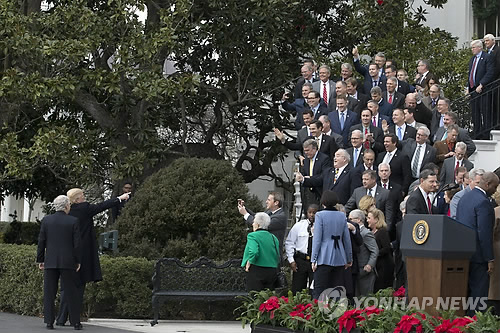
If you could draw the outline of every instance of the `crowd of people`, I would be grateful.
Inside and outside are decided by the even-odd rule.
[[[494,257],[499,257],[500,225],[500,194],[498,175],[476,168],[468,158],[477,150],[467,130],[458,126],[458,115],[452,111],[438,79],[431,73],[431,64],[425,60],[419,60],[415,82],[409,82],[407,72],[378,52],[368,67],[360,64],[358,50],[353,48],[353,64],[346,62],[341,65],[339,77],[334,78],[328,65],[321,65],[317,70],[313,61],[303,61],[301,75],[292,94],[283,95],[282,108],[296,115],[297,138],[289,137],[279,129],[274,129],[276,139],[293,152],[301,165],[294,179],[300,183],[304,219],[294,224],[284,241],[284,257],[293,271],[292,292],[310,288],[316,299],[325,288],[344,286],[348,296],[363,296],[387,287],[405,286],[406,270],[399,247],[403,214],[444,214],[472,227],[477,232],[477,251],[471,260],[469,295],[476,297],[490,296],[492,300],[500,300],[499,283],[500,268],[494,265]],[[483,37],[488,50],[483,50],[481,40],[471,42],[472,56],[469,70],[469,90],[480,95],[487,84],[500,77],[500,53],[491,34]],[[268,199],[267,212],[270,216],[270,224],[265,228],[281,243],[285,233],[282,196],[273,192]],[[239,210],[248,223],[250,214],[240,201]],[[241,264],[251,271],[254,261],[248,259]],[[286,264],[279,255],[275,271]],[[360,83],[354,76],[354,69],[365,79]],[[262,251],[261,256],[272,255]],[[495,193],[495,201],[489,197]]]

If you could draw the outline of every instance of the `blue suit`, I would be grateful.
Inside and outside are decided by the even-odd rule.
[[[358,114],[348,109],[346,115],[343,129],[341,129],[340,117],[340,113],[336,110],[336,111],[329,112],[328,117],[331,123],[331,127],[332,131],[338,134],[342,135],[343,139],[344,146],[347,147],[349,143],[349,135],[351,126],[355,125],[359,123],[359,119]]]
[[[291,112],[296,115],[295,123],[295,127],[297,130],[301,128],[305,125],[303,121],[303,117],[302,115],[306,105],[308,109],[309,107],[304,98],[298,98],[292,103],[287,102],[289,101],[283,101],[282,104],[283,109],[287,111]]]
[[[348,230],[346,217],[344,213],[333,210],[323,210],[316,214],[315,219],[311,259],[311,263],[317,263],[318,267],[314,277],[315,282],[314,293],[316,300],[322,291],[328,288],[344,285],[344,265],[348,263],[352,263],[353,257],[349,230]]]
[[[354,66],[356,71],[362,75],[364,76],[363,89],[363,90],[365,94],[370,96],[370,91],[373,86],[373,80],[369,73],[368,66],[364,66],[360,64],[359,59],[358,61],[354,61]],[[379,77],[377,84],[382,90],[382,91],[386,91],[387,90],[386,85],[387,79],[384,73],[383,75]]]
[[[392,105],[387,102],[383,99],[382,99],[379,104],[379,108],[378,113],[389,118],[389,122],[391,125],[392,121],[392,117],[393,109]]]
[[[476,251],[470,260],[468,288],[470,297],[487,297],[489,288],[488,262],[494,259],[493,248],[493,233],[495,217],[494,209],[487,196],[480,189],[476,188],[463,195],[459,202],[457,210],[457,220],[461,223],[472,228],[476,231]]]

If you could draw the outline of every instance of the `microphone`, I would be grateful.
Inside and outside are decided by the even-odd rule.
[[[459,188],[460,185],[456,183],[451,183],[444,185],[435,195],[431,204],[433,207],[436,200],[440,193],[442,193],[442,192],[454,189]]]

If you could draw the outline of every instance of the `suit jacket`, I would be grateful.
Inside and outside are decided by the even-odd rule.
[[[281,250],[278,248],[279,242],[275,236],[267,230],[259,229],[253,232],[252,232],[247,235],[247,243],[245,248],[241,265],[243,267],[246,265],[247,261],[254,265],[262,267],[272,267],[277,268],[280,262],[280,258],[279,254]]]
[[[360,229],[360,233],[363,239],[363,245],[360,247],[358,255],[358,261],[359,269],[360,273],[363,273],[363,269],[365,265],[369,265],[373,268],[375,268],[377,259],[379,252],[378,246],[376,242],[374,234],[369,230],[365,227],[363,225]]]
[[[303,147],[302,145],[305,140],[311,136],[308,133],[308,127],[304,127],[297,131],[297,138],[293,141],[285,141],[284,146],[291,150],[297,151],[294,153],[295,157],[302,155]]]
[[[390,180],[388,185],[389,195],[389,199],[393,208],[392,221],[388,221],[387,224],[391,227],[388,229],[391,239],[395,239],[395,226],[396,222],[402,220],[402,215],[400,209],[400,203],[403,201],[404,195],[401,185],[391,181]],[[380,180],[377,182],[378,186],[383,187]]]
[[[398,92],[404,95],[405,96],[412,91],[409,84],[408,83],[404,81],[398,80],[398,84],[396,90]],[[414,91],[414,88],[413,89]]]
[[[386,115],[382,114],[379,112],[377,116],[377,128],[382,129],[382,121],[385,120],[389,125],[392,124],[392,114],[391,117],[390,117]],[[383,139],[382,140],[383,142]]]
[[[347,109],[352,111],[358,114],[358,115],[361,113],[363,106],[359,104],[358,100],[352,97],[348,96],[347,99]],[[337,110],[336,99],[334,99],[328,106],[329,111],[331,112]]]
[[[282,207],[274,213],[267,211],[265,212],[270,215],[271,221],[267,230],[272,234],[278,239],[279,243],[280,259],[283,249],[284,238],[286,233],[287,221],[287,216]],[[253,223],[255,214],[251,211],[247,209],[247,210],[250,215],[246,221],[247,225],[251,227]]]
[[[348,146],[349,142],[349,135],[351,126],[359,123],[359,119],[358,114],[352,111],[348,110],[345,118],[344,127],[345,128],[341,129],[340,120],[340,114],[337,110],[329,113],[328,115],[331,125],[332,131],[338,134],[342,135],[344,147]]]
[[[370,144],[370,148],[376,153],[378,153],[384,151],[385,149],[383,142],[384,138],[384,134],[381,128],[370,125],[369,129],[370,133],[373,133],[374,142]],[[360,130],[364,136],[363,124],[362,126],[362,123],[351,126],[349,134],[349,146],[350,144],[350,139],[352,131],[356,130]]]
[[[336,97],[336,86],[334,81],[333,80],[329,80],[328,82],[329,86],[328,106],[330,108],[330,104],[335,102]],[[313,90],[319,92],[321,100],[322,98],[323,100],[323,88],[322,81],[318,80],[319,81],[313,82]]]
[[[428,83],[429,79],[434,75],[429,71],[426,75],[425,77],[418,79],[420,80],[415,81],[415,86],[418,85],[424,88],[427,86],[427,81]]]
[[[321,140],[321,144],[319,148],[319,151],[325,154],[331,159],[333,160],[333,157],[335,153],[339,148],[335,140],[331,137],[325,134],[323,134]]]
[[[335,167],[325,169],[321,175],[314,175],[313,177],[304,179],[303,185],[307,187],[322,187],[323,191],[329,190],[333,191],[337,194],[339,199],[339,203],[345,205],[351,195],[354,188],[358,187],[359,181],[357,181],[351,167],[348,164],[337,178],[337,182],[334,182],[335,172]]]
[[[495,74],[493,80],[500,78],[500,48],[495,44],[491,53],[489,54],[490,58],[494,63],[495,70]]]
[[[431,124],[432,114],[431,110],[426,107],[423,103],[417,103],[416,106],[414,113],[414,119],[418,122],[423,123],[426,127],[430,128]]]
[[[377,185],[375,195],[375,203],[376,207],[382,211],[386,217],[386,221],[389,225],[393,219],[394,209],[393,203],[390,200],[390,191],[381,187]],[[367,189],[362,186],[357,188],[356,188],[346,204],[345,203],[346,214],[349,214],[353,210],[359,208],[359,202],[363,196],[367,195]]]
[[[432,139],[435,135],[440,126],[441,116],[441,114],[436,110],[432,111],[431,127],[429,128],[431,133],[429,139],[433,140]]]
[[[465,193],[459,203],[457,211],[457,220],[461,223],[470,227],[476,231],[476,251],[471,258],[471,262],[484,263],[494,259],[493,248],[493,230],[495,219],[494,210],[487,196],[479,189],[475,188],[471,192]]]
[[[373,86],[373,80],[371,76],[369,75],[368,66],[364,66],[360,64],[359,60],[355,61],[354,62],[354,67],[356,71],[362,75],[363,75],[364,79],[363,86],[363,90],[364,94],[369,95],[370,95],[370,91]],[[387,78],[384,75],[379,77],[377,84],[382,90],[382,91],[386,91],[386,82]]]
[[[389,119],[387,119],[389,123],[392,123],[392,118],[393,106],[387,102],[387,101],[382,98],[380,102],[379,103],[379,108],[378,113],[383,116],[387,117]],[[380,122],[379,125],[380,127]]]
[[[358,110],[352,110],[359,114],[357,115],[359,116],[362,110],[366,108],[367,104],[367,102],[371,99],[369,96],[358,91],[358,92],[355,99],[358,101]]]
[[[469,92],[473,92],[480,83],[483,87],[484,86],[493,81],[495,73],[494,61],[486,52],[482,51],[481,52],[479,59],[476,63],[476,72],[475,76],[474,85],[470,86],[469,78],[470,77],[475,56],[473,56],[469,62],[469,71],[468,82]]]
[[[391,168],[391,172],[390,181],[401,185],[404,193],[407,193],[410,184],[412,180],[411,170],[410,163],[408,156],[398,149],[392,158],[389,164]],[[376,162],[377,167],[381,162],[382,163],[387,152],[385,152],[378,155]]]
[[[332,158],[329,158],[325,153],[318,152],[315,158],[315,161],[313,165],[313,172],[314,173],[310,174],[310,165],[311,161],[308,157],[304,159],[304,164],[301,168],[301,173],[305,176],[321,175],[323,171],[333,166],[333,162]],[[322,187],[313,187],[313,191],[319,199],[322,193]]]
[[[450,213],[450,217],[454,219],[456,219],[458,206],[459,202],[463,196],[464,195],[472,190],[470,187],[471,186],[466,186],[466,187],[454,195],[449,205]]]
[[[476,149],[476,145],[475,144],[471,138],[467,130],[463,128],[459,128],[459,133],[457,138],[457,142],[463,142],[467,145],[467,149],[466,153],[467,157],[469,157],[474,153]],[[443,127],[439,127],[436,132],[433,138],[433,142],[442,141],[442,139],[445,133],[446,129]]]
[[[445,184],[454,183],[455,181],[454,171],[456,166],[456,161],[454,157],[449,157],[444,160],[443,165],[440,171],[440,183],[444,186]],[[474,164],[468,160],[464,159],[462,164],[469,172],[473,167],[474,169]]]
[[[433,112],[436,111],[437,113],[437,102],[439,101],[440,97],[439,95],[437,99],[435,102],[434,108],[432,105],[432,98],[429,96],[427,96],[422,99],[422,103],[430,110]]]
[[[433,146],[436,150],[436,164],[439,166],[440,170],[442,166],[445,159],[445,155],[450,151],[447,144],[446,140],[442,140],[444,141],[439,141],[435,142]],[[453,147],[452,152],[455,148]]]
[[[302,98],[302,88],[305,82],[305,78],[304,77],[300,77],[302,78],[299,78],[296,85],[294,89],[294,97],[295,99]],[[319,79],[313,77],[312,79],[313,83],[319,80]]]
[[[414,128],[408,125],[405,126],[405,131],[403,134],[403,139],[401,140],[415,139],[417,130]],[[397,130],[396,125],[390,125],[389,128],[389,133],[396,134],[397,137]],[[404,145],[401,142],[402,146]]]
[[[325,133],[324,134],[328,135],[333,138],[333,139],[339,148],[345,148],[344,140],[343,139],[342,135],[336,133],[332,130],[331,129],[329,134]]]
[[[324,210],[317,213],[316,212],[312,245],[311,263],[317,263],[318,265],[343,266],[353,260],[352,247],[345,214],[341,212],[332,210]]]
[[[64,212],[60,211],[53,214],[45,216],[42,220],[39,234],[37,252],[37,263],[44,263],[44,269],[69,269],[76,270],[76,265],[81,263],[81,244],[79,224],[77,218],[69,216]]]
[[[350,160],[349,165],[354,168],[355,168],[362,164],[363,162],[363,158],[365,149],[362,145],[359,149],[358,155],[357,158],[355,165],[354,162],[354,147],[350,147],[346,149],[350,156]]]
[[[425,165],[426,164],[431,162],[434,163],[436,162],[436,148],[427,143],[426,142],[424,156],[419,171],[423,171],[422,170]],[[403,153],[407,156],[410,162],[411,164],[417,148],[417,142],[413,139],[408,139],[402,149]],[[411,165],[410,163],[410,167],[411,169]]]
[[[389,95],[387,91],[383,93],[383,98],[386,102],[387,104],[391,106],[392,110],[397,109],[397,108],[402,109],[404,108],[405,98],[405,94],[403,94],[399,92],[396,90],[394,93],[392,103],[393,104],[389,103]]]
[[[290,112],[295,115],[295,128],[298,130],[302,128],[305,125],[303,119],[303,115],[302,117],[303,112],[306,107],[309,108],[308,104],[307,104],[305,99],[301,97],[302,98],[298,98],[292,103],[287,102],[289,101],[283,101],[282,104],[283,109]]]
[[[417,187],[409,196],[406,203],[406,214],[429,214],[428,205],[419,187]],[[433,205],[431,209],[433,214],[437,214],[437,208]]]

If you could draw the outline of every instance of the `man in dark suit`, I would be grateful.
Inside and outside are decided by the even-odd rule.
[[[77,290],[79,282],[76,272],[80,271],[81,255],[81,239],[78,218],[66,215],[70,212],[70,202],[67,196],[61,195],[54,199],[53,205],[56,213],[46,216],[42,219],[38,241],[37,260],[40,269],[44,270],[44,321],[48,329],[54,329],[55,312],[54,303],[58,287],[59,277],[65,289],[66,299],[69,309],[70,321],[76,330],[81,330],[82,326],[80,322],[80,309]]]
[[[354,66],[355,70],[359,73],[364,77],[363,90],[364,94],[370,94],[370,90],[374,87],[380,87],[384,92],[386,88],[386,79],[385,74],[381,76],[380,68],[378,64],[372,61],[368,66],[364,66],[360,64],[359,58],[359,54],[357,48],[354,48],[352,52],[353,56]]]
[[[439,85],[437,84],[433,84],[429,89],[429,96],[423,98],[422,101],[426,107],[432,111],[435,111],[437,107],[439,101],[441,97],[440,95],[441,93],[441,89]]]
[[[308,95],[312,90],[312,84],[306,82],[302,87],[302,95],[300,98],[296,98],[293,103],[288,102],[288,98],[289,94],[284,94],[282,100],[282,106],[284,110],[288,111],[296,116],[295,119],[295,128],[298,130],[302,128],[305,124],[303,120],[303,113],[304,109],[308,109],[310,108],[307,102]]]
[[[447,140],[448,132],[448,127],[458,122],[458,117],[456,113],[451,111],[447,111],[444,115],[443,119],[444,125],[443,127],[439,127],[435,134],[433,139],[430,141],[434,142]],[[458,127],[458,131],[457,142],[463,142],[466,144],[467,148],[466,156],[469,157],[475,152],[476,148],[475,144],[471,138],[468,131],[466,129]]]
[[[403,147],[406,140],[410,139],[415,139],[416,135],[416,129],[406,124],[405,119],[405,115],[402,109],[393,109],[392,121],[394,124],[389,126],[388,132],[397,136],[399,141]]]
[[[297,99],[302,98],[302,88],[305,83],[309,83],[311,84],[314,82],[318,81],[318,79],[313,77],[313,68],[309,65],[311,64],[305,64],[305,62],[301,68],[301,73],[302,77],[298,80],[296,85],[294,89],[294,99]]]
[[[368,195],[374,197],[376,207],[385,213],[386,218],[386,222],[389,226],[393,219],[394,208],[393,204],[390,200],[390,191],[377,185],[377,172],[373,170],[365,170],[362,175],[362,186],[355,189],[353,193],[345,205],[346,213],[348,214],[353,210],[359,208],[359,203],[362,197]]]
[[[436,109],[432,112],[432,116],[431,125],[430,132],[431,130],[430,138],[433,139],[436,133],[439,128],[444,126],[444,117],[445,113],[449,111],[449,105],[450,101],[446,98],[441,98],[437,103]]]
[[[313,120],[309,126],[311,132],[311,136],[317,141],[319,151],[327,155],[330,159],[333,158],[334,154],[339,148],[337,144],[333,138],[326,135],[322,133],[323,124],[318,120]]]
[[[303,160],[303,165],[301,166],[300,171],[304,176],[311,177],[315,175],[321,175],[323,171],[332,166],[333,159],[329,157],[325,154],[318,151],[318,143],[313,139],[308,139],[304,142],[303,146],[305,158]],[[303,211],[312,204],[320,205],[319,204],[322,192],[322,187],[303,187],[301,190],[303,207]]]
[[[349,165],[354,168],[363,163],[363,157],[365,149],[364,150],[363,143],[363,136],[360,130],[354,130],[351,134],[350,140],[351,144],[352,147],[347,148],[346,150],[350,156],[350,160]]]
[[[376,170],[376,167],[374,166],[375,160],[375,152],[371,149],[366,149],[364,152],[362,159],[362,162],[357,164],[355,168],[351,171],[353,173],[354,179],[359,182],[360,186],[362,185],[362,175],[365,171],[370,170]]]
[[[399,208],[401,203],[403,199],[403,194],[402,187],[398,184],[394,182],[390,181],[391,169],[389,164],[385,163],[382,163],[377,166],[379,179],[378,184],[381,188],[389,190],[389,200],[393,208],[392,221],[387,222],[389,226],[392,226],[388,230],[392,242],[396,239],[396,223],[402,219],[401,212]]]
[[[432,76],[431,72],[430,71],[430,64],[427,60],[423,59],[420,59],[417,64],[417,74],[415,82],[415,86],[417,91],[423,90],[427,85],[427,83]]]
[[[410,193],[406,203],[406,214],[437,214],[437,208],[432,205],[433,198],[432,194],[437,186],[437,175],[433,170],[426,169],[420,173],[420,184],[414,191]]]
[[[417,100],[418,93],[409,93],[405,99],[405,108],[413,109],[413,115],[416,122],[422,123],[429,128],[431,125],[432,113],[422,102],[418,103]]]
[[[131,192],[125,193],[116,198],[109,199],[97,204],[90,204],[86,199],[83,190],[74,187],[67,192],[71,205],[69,215],[76,217],[79,221],[79,227],[81,235],[82,245],[81,269],[78,273],[79,277],[78,296],[81,309],[83,306],[85,287],[88,282],[97,282],[102,280],[102,275],[99,258],[96,233],[95,231],[93,217],[98,214],[104,211],[120,204],[121,202],[126,201],[130,198]],[[68,316],[68,309],[66,293],[64,284],[63,283],[61,294],[61,303],[58,315],[56,321],[56,325],[60,326],[64,326]]]
[[[373,100],[369,100],[367,104],[367,108],[372,112],[372,117],[371,121],[372,125],[378,128],[383,129],[384,124],[391,124],[392,122],[391,118],[388,118],[390,117],[379,113],[380,107],[380,106],[379,102],[382,101],[380,96],[378,95],[375,94],[371,96],[379,97],[379,101]],[[391,109],[391,113],[392,115],[392,111]]]
[[[468,286],[468,296],[473,298],[484,297],[488,297],[489,283],[489,274],[493,273],[494,265],[493,240],[495,217],[494,210],[489,198],[496,190],[499,183],[499,179],[493,172],[486,172],[481,179],[479,185],[469,192],[464,194],[458,205],[457,214],[457,220],[461,223],[471,228],[476,231],[476,251],[470,260]],[[467,310],[467,315],[473,315],[475,308]]]
[[[327,115],[321,115],[319,119],[323,125],[322,132],[326,135],[332,137],[332,138],[335,142],[339,148],[344,148],[344,141],[342,135],[338,134],[333,131],[331,127],[331,122]]]
[[[358,114],[359,117],[361,110],[365,109],[368,101],[370,100],[370,97],[360,92],[358,86],[358,82],[353,76],[345,81],[348,95],[358,101],[358,110],[355,110]]]
[[[408,83],[404,81],[400,80],[398,80],[397,77],[397,73],[396,66],[392,65],[390,65],[385,67],[385,73],[388,80],[391,76],[397,79],[397,84],[396,85],[396,91],[400,93],[404,96],[406,96],[409,92],[410,94],[410,87]]]
[[[440,182],[442,186],[447,185],[445,184],[455,183],[456,171],[459,167],[465,167],[469,171],[474,168],[474,164],[466,159],[465,160],[466,151],[466,147],[465,143],[461,142],[457,142],[455,146],[455,153],[453,157],[446,158],[440,171]]]
[[[296,181],[300,182],[307,187],[322,187],[324,193],[326,190],[333,191],[338,194],[339,203],[345,205],[351,195],[353,190],[360,185],[361,182],[354,179],[351,167],[349,165],[349,154],[344,149],[340,149],[335,153],[334,160],[334,166],[323,171],[322,175],[318,175],[308,178],[304,177],[299,171],[296,175]]]
[[[419,179],[420,173],[423,169],[426,164],[431,162],[435,164],[436,158],[436,149],[427,142],[430,132],[427,127],[421,127],[417,129],[416,139],[408,139],[404,146],[402,150],[405,155],[409,158],[411,165],[412,176],[413,180]]]
[[[363,135],[363,147],[366,149],[372,149],[376,153],[382,152],[384,150],[383,139],[383,133],[381,128],[377,127],[372,124],[372,112],[370,109],[366,109],[361,112],[361,123],[356,125],[351,126],[350,131],[351,135],[354,130],[360,130]],[[376,106],[370,106],[373,108]]]
[[[484,35],[484,42],[487,49],[488,54],[495,65],[495,73],[493,79],[494,81],[500,79],[500,48],[496,44],[495,36],[491,34]],[[500,94],[497,89],[491,93],[491,107],[493,111],[493,115],[492,122],[494,124],[498,124],[499,116],[498,110],[500,103]],[[490,88],[492,89],[496,89],[500,83],[497,83]],[[496,128],[499,129],[499,127]]]
[[[486,94],[482,95],[484,87],[488,84],[493,81],[495,73],[494,60],[490,58],[489,54],[482,51],[483,47],[483,44],[481,40],[475,40],[471,42],[471,48],[473,55],[469,63],[468,89],[471,94],[471,108],[474,133],[477,139],[489,139],[489,132],[486,132],[486,127],[491,125],[491,111],[488,105],[488,98]]]
[[[271,221],[267,230],[275,236],[279,240],[280,258],[280,262],[282,257],[283,247],[287,224],[287,216],[283,208],[283,195],[278,192],[271,192],[268,196],[266,203],[266,213],[271,216]],[[248,227],[251,227],[253,223],[255,215],[252,211],[246,209],[244,201],[240,199],[238,202],[238,210],[245,220]]]
[[[377,109],[379,114],[390,123],[391,122],[392,114],[393,107],[387,102],[382,98],[383,92],[380,88],[381,87],[373,87],[370,92],[370,93],[372,100],[376,102],[378,107]],[[379,127],[382,125],[378,122],[377,127]],[[370,102],[369,100],[368,105]]]
[[[347,83],[343,81],[338,81],[335,83],[336,91],[336,95],[328,107],[330,111],[334,111],[334,110],[338,109],[336,101],[339,97],[345,97],[347,102],[346,108],[358,114],[361,112],[362,107],[359,103],[357,99],[349,96],[347,92]]]
[[[394,77],[389,77],[388,76],[386,85],[387,89],[388,90],[383,93],[383,100],[387,102],[388,106],[389,104],[393,110],[398,108],[402,108],[404,107],[405,95],[402,94],[397,91],[396,90],[398,80]]]
[[[396,135],[392,134],[386,134],[384,137],[384,144],[386,151],[378,155],[377,160],[377,165],[381,163],[388,163],[391,167],[391,175],[390,180],[401,185],[404,193],[406,194],[409,186],[411,182],[411,172],[409,167],[410,163],[409,158],[397,148],[398,143],[398,139]]]
[[[324,102],[328,108],[330,104],[335,98],[335,82],[330,79],[331,72],[329,66],[325,65],[321,65],[319,69],[319,81],[313,82],[313,89],[319,93]]]
[[[307,103],[309,107],[313,112],[313,116],[315,120],[318,120],[321,115],[327,115],[328,113],[328,108],[326,104],[322,100],[319,92],[315,90],[314,90],[309,93],[309,94],[307,98]]]
[[[286,147],[291,150],[295,150],[295,157],[297,158],[302,155],[302,145],[305,140],[312,135],[309,128],[310,123],[313,121],[313,114],[312,110],[305,110],[303,114],[303,120],[306,125],[297,132],[297,136],[295,140],[290,141],[285,139],[284,133],[277,128],[274,129],[274,132],[277,139]]]
[[[344,147],[348,146],[349,142],[349,134],[351,126],[359,123],[359,119],[356,113],[352,111],[347,108],[347,100],[345,96],[337,96],[336,102],[337,110],[333,111],[328,114],[333,132],[342,135],[343,139]]]

